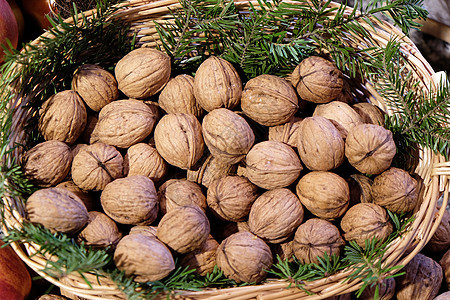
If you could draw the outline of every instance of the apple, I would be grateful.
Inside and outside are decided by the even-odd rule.
[[[21,9],[15,0],[7,0],[15,16],[16,20],[18,24],[19,40],[20,41],[22,36],[24,32],[25,26],[25,20],[22,12]]]
[[[0,0],[0,45],[7,45],[6,40],[8,39],[11,43],[14,48],[16,48],[18,43],[18,25],[16,19],[12,10],[10,6],[6,0]],[[2,47],[0,50],[0,65],[4,60],[5,53]]]
[[[51,25],[46,16],[54,17],[55,4],[55,0],[21,0],[19,3],[25,15],[31,17],[37,24],[42,30],[48,29]]]
[[[10,246],[2,247],[5,243],[0,240],[0,299],[17,300],[23,300],[27,298],[31,290],[31,285],[32,285],[30,273],[21,259]]]

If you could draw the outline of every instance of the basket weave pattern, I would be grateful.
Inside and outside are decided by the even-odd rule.
[[[424,181],[423,202],[407,232],[401,237],[392,242],[383,259],[383,266],[405,265],[423,248],[437,228],[443,215],[449,197],[450,163],[441,156],[434,153],[429,149],[420,149],[418,166],[415,171]],[[361,281],[344,281],[353,271],[349,269],[323,279],[305,283],[304,288],[315,294],[311,296],[302,290],[288,287],[291,283],[281,280],[269,280],[262,285],[221,289],[207,289],[198,292],[182,291],[175,298],[212,299],[210,300],[229,299],[321,299],[358,290],[362,284]],[[180,8],[178,0],[162,0],[158,1],[142,0],[130,0],[122,4],[120,10],[113,16],[131,24],[130,33],[136,35],[136,43],[138,47],[155,47],[160,41],[153,21],[171,21],[170,9]],[[26,264],[49,281],[70,293],[86,299],[123,299],[115,284],[106,278],[99,278],[93,274],[83,274],[93,284],[91,289],[79,274],[71,274],[58,281],[42,272],[49,258],[31,254],[36,253],[37,245],[26,243],[21,247],[14,242],[13,248]],[[407,37],[402,37],[401,50],[409,62],[407,67],[413,74],[414,80],[421,83],[422,88],[426,88],[433,83],[432,78],[434,72],[415,46]],[[24,143],[24,125],[31,117],[28,110],[24,108],[30,99],[18,96],[11,100],[9,107],[14,111],[10,148],[17,143]],[[24,206],[20,199],[5,196],[2,200],[9,203],[4,207],[14,207],[5,211],[5,220],[8,228],[21,228],[24,216]],[[377,22],[376,32],[367,25],[367,29],[383,48],[393,35],[401,37],[404,35],[390,24]],[[391,113],[383,99],[379,97],[369,83],[366,83],[364,93],[371,94],[370,101],[389,114]],[[248,9],[248,1],[234,0],[240,10]],[[23,153],[17,147],[12,154],[19,162]],[[436,210],[437,202],[441,196],[444,204],[440,210]],[[256,8],[260,4],[256,1],[251,1]],[[84,14],[89,17],[94,12],[90,11]],[[39,38],[32,43],[39,46]],[[5,165],[13,161],[4,161]],[[50,37],[49,33],[42,35]],[[70,19],[66,22],[74,22]]]

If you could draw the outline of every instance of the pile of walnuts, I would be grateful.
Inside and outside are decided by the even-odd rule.
[[[325,253],[339,255],[346,241],[355,241],[364,248],[366,239],[384,239],[394,230],[386,210],[398,213],[415,211],[419,205],[420,182],[405,171],[391,166],[396,150],[392,133],[383,127],[384,114],[371,103],[356,103],[348,89],[348,80],[329,60],[316,56],[304,59],[287,79],[271,75],[260,75],[243,84],[234,66],[221,58],[212,56],[202,63],[193,77],[185,74],[171,78],[171,60],[165,53],[149,48],[140,48],[129,53],[116,64],[113,74],[96,65],[82,65],[73,76],[72,89],[59,92],[44,102],[39,112],[38,130],[45,140],[25,153],[22,163],[24,172],[39,188],[26,202],[27,218],[53,231],[68,234],[88,246],[112,249],[117,267],[141,282],[161,280],[175,268],[175,257],[181,265],[193,267],[199,275],[205,275],[217,265],[227,277],[239,282],[259,282],[265,278],[276,256],[291,259],[293,255],[303,263],[313,263]]]

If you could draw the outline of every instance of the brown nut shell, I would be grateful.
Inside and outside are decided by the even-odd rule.
[[[258,195],[258,187],[249,181],[247,178],[239,176],[230,176],[232,175],[219,178],[213,181],[210,185],[207,192],[207,202],[210,209],[216,216],[223,220],[237,222],[244,221],[248,215],[252,206]]]
[[[298,150],[301,160],[308,169],[318,171],[326,171],[334,169],[341,165],[344,160],[344,141],[341,135],[334,125],[327,119],[323,117],[318,116],[314,117],[307,117],[300,123],[299,130],[299,134],[300,138],[298,142]]]
[[[396,283],[394,278],[387,278],[389,279],[385,279],[380,283],[378,284],[379,288],[378,297],[379,300],[389,300],[393,298],[394,298],[395,294]],[[377,285],[373,286],[370,285],[363,291],[359,299],[364,300],[371,300],[375,299],[375,292],[376,286]]]
[[[140,225],[136,225],[130,228],[129,234],[141,234],[156,238],[157,227],[155,226]]]
[[[261,239],[249,232],[244,231],[233,234],[224,240],[218,247],[216,257],[217,255],[216,262],[218,266],[224,273],[227,278],[234,280],[238,283],[243,282],[261,282],[267,275],[267,270],[270,270],[273,260],[271,251],[269,246]]]
[[[311,56],[311,57],[304,59],[294,70],[291,76],[291,80],[292,84],[296,89],[300,97],[305,100],[316,103],[327,103],[336,98],[342,92],[343,84],[343,74],[333,63],[323,58],[316,56]]]
[[[447,250],[439,262],[440,266],[442,267],[445,278],[447,284],[447,288],[450,289],[450,249],[448,250]]]
[[[246,158],[246,175],[251,182],[262,188],[270,190],[271,189],[286,187],[293,183],[299,176],[302,169],[303,169],[298,156],[292,148],[286,144],[276,141],[264,141],[254,145],[247,155]]]
[[[442,253],[450,248],[450,213],[448,210],[444,210],[444,212],[440,223],[433,235],[427,244],[425,249],[432,253]]]
[[[87,211],[81,200],[73,193],[65,189],[53,187],[38,190],[29,197],[26,203],[26,209],[29,221],[31,222],[40,224],[53,232],[60,232],[70,234],[72,234],[82,229],[87,224],[89,216]]]
[[[419,253],[403,268],[404,275],[402,275],[396,278],[396,296],[398,300],[423,299],[433,299],[438,294],[441,284],[443,278],[443,274],[441,266],[431,258]]]
[[[69,146],[63,142],[53,140],[40,143],[35,146],[26,152],[23,158],[22,164],[22,168],[25,176],[38,186],[45,187],[53,186],[61,182],[69,173],[72,162],[72,155]]]
[[[79,94],[89,108],[90,108],[94,111],[99,111],[106,105],[113,101],[118,99],[119,93],[116,79],[113,75],[98,65],[88,64],[84,64],[75,71],[72,81],[72,89]]]
[[[99,119],[92,133],[90,140],[91,144],[99,141],[103,143],[121,148],[127,148],[145,139],[151,132],[156,121],[157,115],[153,109],[141,101],[132,99],[114,101],[103,107],[99,114]]]
[[[396,146],[393,137],[392,132],[378,125],[368,124],[356,125],[352,130],[349,131],[345,144],[345,155],[352,166],[362,173],[371,174],[379,174],[389,168],[396,153]]]
[[[195,205],[199,207],[205,212],[207,206],[206,202],[206,198],[203,193],[202,189],[197,183],[183,179],[170,179],[160,186],[158,192],[158,198],[160,205],[161,213],[165,214],[175,208],[183,206],[191,206]]]
[[[343,215],[348,207],[350,199],[350,193],[348,184],[345,179],[334,173],[322,171],[313,171],[303,176],[299,181],[296,187],[296,191],[301,203],[313,214],[324,219],[333,220]]]
[[[326,254],[330,257],[334,254],[338,256],[340,255],[341,248],[346,244],[340,234],[339,229],[331,223],[322,219],[314,218],[308,220],[299,226],[295,233],[293,247],[295,256],[302,264],[319,263],[318,257],[322,257]]]
[[[125,236],[117,245],[114,255],[114,261],[118,269],[125,271],[126,276],[135,276],[134,281],[139,282],[156,281],[165,278],[169,273],[175,269],[175,265],[173,257],[169,249],[164,244],[154,237],[152,237],[138,233]]]
[[[184,169],[190,169],[202,157],[204,149],[204,141],[202,135],[201,123],[191,114],[178,113],[176,114],[170,114],[163,116],[156,126],[154,134],[156,148],[162,157],[171,165]]]
[[[202,130],[205,143],[213,156],[226,163],[233,164],[237,163],[243,159],[253,145],[255,138],[253,131],[244,118],[232,111],[224,108],[219,108],[211,111],[204,117],[202,125]]]
[[[242,90],[242,82],[237,72],[230,62],[218,57],[212,56],[202,62],[196,72],[194,80],[194,95],[199,104],[208,112],[221,107],[232,109],[238,105],[241,98]]]
[[[210,234],[206,241],[202,244],[201,248],[198,249],[183,256],[180,261],[181,266],[187,266],[191,269],[195,269],[195,273],[201,276],[205,276],[209,273],[212,273],[216,264],[216,254],[219,244]]]
[[[181,74],[169,80],[167,84],[161,92],[158,101],[160,107],[166,112],[171,114],[180,113],[185,113],[192,114],[197,117],[202,116],[204,111],[200,105],[195,98],[193,88],[194,83],[194,79],[191,75]]]
[[[66,189],[77,195],[81,200],[87,209],[89,211],[93,210],[97,207],[98,201],[92,194],[87,191],[84,191],[77,186],[73,181],[64,181],[55,186],[57,187]]]
[[[106,185],[101,195],[101,204],[106,214],[115,221],[122,224],[145,225],[151,224],[157,218],[159,207],[156,190],[153,182],[148,177],[141,175],[136,175],[127,177],[116,179]]]
[[[410,212],[414,210],[419,203],[419,189],[418,182],[404,170],[392,167],[375,177],[372,187],[372,194],[374,199],[374,203],[379,205],[395,213]]]
[[[268,140],[279,141],[285,143],[294,148],[297,148],[299,141],[301,138],[299,134],[299,127],[302,120],[301,118],[293,117],[287,123],[275,126],[269,127]]]
[[[161,181],[164,178],[168,171],[168,166],[162,157],[155,148],[145,143],[138,143],[128,148],[127,153],[124,158],[124,175],[129,176],[139,175],[143,175],[149,177],[152,181],[157,182]]]
[[[246,83],[241,100],[241,107],[244,113],[253,120],[262,125],[267,126],[276,126],[287,122],[295,114],[298,109],[298,100],[294,89],[290,83],[284,79],[273,75],[264,74],[251,79]]]
[[[384,126],[385,120],[385,114],[381,109],[374,105],[370,103],[366,102],[360,102],[362,103],[357,103],[352,106],[355,111],[360,115],[363,122],[364,123],[378,125],[380,126]]]
[[[113,180],[122,176],[123,164],[123,159],[120,153],[112,146],[101,143],[98,143],[82,148],[74,158],[72,165],[72,179],[77,186],[84,190],[89,190],[98,191],[103,190],[106,185]]]
[[[259,196],[253,204],[251,208],[248,220],[249,229],[253,233],[264,240],[271,243],[279,243],[284,241],[290,237],[298,226],[302,223],[304,215],[303,207],[296,195],[286,188],[281,188],[268,191]]]
[[[210,223],[204,212],[197,206],[181,206],[174,209],[164,215],[160,221],[157,230],[157,238],[178,253],[183,254],[199,249],[206,240],[210,232]]]
[[[316,109],[314,111],[313,116],[321,116],[326,118],[332,122],[334,126],[338,129],[344,139],[348,136],[348,131],[352,129],[357,125],[364,124],[360,116],[352,107],[345,103],[338,101],[331,101],[330,103],[317,105]]]
[[[117,62],[115,69],[115,76],[117,80],[119,89],[126,95],[131,98],[142,99],[147,98],[155,94],[161,90],[169,80],[171,71],[171,66],[170,57],[166,54],[158,50],[143,47],[134,50],[130,52]]]
[[[187,171],[187,179],[198,183],[208,188],[213,181],[219,178],[235,173],[236,165],[229,164],[224,162],[208,153],[205,154],[192,168]]]
[[[104,248],[116,245],[122,237],[122,235],[117,226],[115,222],[105,214],[101,212],[95,211],[89,211],[89,219],[87,225],[78,235],[77,240],[80,242],[84,242],[85,246],[90,246],[96,248]]]
[[[71,90],[66,90],[57,93],[44,102],[39,112],[39,116],[38,127],[39,131],[47,141],[52,140],[57,140],[71,144],[75,142],[84,130],[87,120],[87,114],[85,106],[80,96],[75,92]]]
[[[341,229],[345,232],[344,239],[348,241],[355,240],[360,247],[365,248],[366,239],[370,241],[375,238],[379,241],[384,241],[392,232],[393,228],[385,209],[378,205],[373,203],[360,203],[353,206],[346,212],[341,221]]]

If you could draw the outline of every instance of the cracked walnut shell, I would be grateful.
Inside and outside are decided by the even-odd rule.
[[[328,119],[318,116],[313,117],[307,117],[300,123],[299,128],[298,152],[302,161],[308,169],[318,171],[326,171],[334,169],[341,165],[344,160],[344,141],[338,130]]]
[[[327,103],[339,96],[342,91],[343,85],[343,74],[333,63],[323,58],[316,56],[311,56],[311,57],[304,59],[294,70],[291,76],[291,80],[292,84],[296,89],[300,97],[305,100],[316,103]]]
[[[296,191],[301,203],[313,214],[321,218],[329,220],[333,220],[343,215],[348,207],[350,199],[350,193],[348,184],[345,179],[334,173],[323,171],[313,171],[300,178],[300,179],[296,187]]]
[[[288,239],[295,230],[301,223],[303,221],[304,213],[303,207],[296,195],[286,188],[281,188],[268,191],[264,193],[256,199],[251,208],[248,220],[249,229],[253,233],[264,240],[271,243],[280,243]]]
[[[368,124],[362,124],[354,127],[353,129],[349,131],[345,144],[345,155],[348,159],[349,163],[359,171],[359,172],[369,174],[379,174],[389,168],[396,153],[396,146],[394,141],[392,132],[378,125]]]
[[[210,223],[204,212],[197,206],[180,206],[182,207],[177,207],[164,215],[160,221],[157,230],[157,238],[176,252],[180,254],[184,254],[199,249],[207,239],[210,232]]]
[[[98,65],[84,64],[75,71],[72,81],[72,89],[79,94],[89,108],[97,112],[106,105],[113,101],[118,99],[119,93],[115,77],[110,73]]]
[[[89,216],[86,208],[80,199],[74,193],[62,188],[50,187],[52,188],[46,188],[35,191],[28,199],[26,203],[26,209],[29,221],[31,222],[40,224],[53,232],[60,232],[70,234],[72,234],[82,229],[87,224]]]
[[[38,127],[39,131],[47,141],[52,140],[57,140],[71,144],[75,142],[82,133],[86,125],[87,119],[87,113],[85,105],[79,95],[75,92],[71,90],[65,90],[57,93],[44,102],[39,112],[39,116]]]
[[[296,229],[293,245],[295,256],[302,264],[320,263],[317,257],[323,257],[325,253],[330,257],[334,254],[339,257],[341,248],[346,244],[341,236],[338,228],[330,222],[322,219],[315,218],[307,220]]]
[[[163,89],[163,88],[169,80],[171,71],[171,66],[170,57],[166,54],[158,50],[143,47],[134,50],[130,52],[117,62],[115,69],[115,76],[117,80],[119,89],[127,96],[131,98],[142,99],[150,97]]]
[[[249,232],[245,231],[233,234],[222,241],[217,250],[216,259],[217,264],[227,278],[234,280],[238,283],[243,282],[261,282],[267,275],[267,270],[270,270],[273,260],[272,254],[269,246],[261,239]]]
[[[341,220],[341,228],[344,232],[344,239],[348,241],[355,240],[360,247],[365,248],[365,244],[366,240],[371,240],[375,238],[379,241],[384,241],[392,232],[393,228],[385,209],[378,205],[373,203],[360,203],[351,207],[345,214]]]
[[[123,237],[117,245],[114,254],[114,261],[118,269],[124,271],[127,276],[135,276],[134,281],[139,282],[156,281],[164,278],[175,269],[175,265],[173,257],[169,249],[161,242],[157,238],[138,233],[134,233]]]
[[[203,62],[201,64],[197,70],[194,79],[194,95],[199,104],[208,112],[221,107],[232,109],[238,105],[241,98],[242,90],[242,82],[237,72],[231,63],[219,57],[211,56]]]
[[[299,157],[291,147],[281,142],[275,141],[264,141],[254,145],[247,155],[246,158],[246,175],[250,181],[260,187],[268,190],[278,188],[289,186],[291,184],[298,178],[302,169]]]
[[[84,190],[89,190],[98,191],[103,190],[108,183],[117,178],[122,177],[123,163],[123,159],[120,153],[112,146],[104,144],[99,142],[82,148],[74,158],[72,165],[72,179],[77,186]]]
[[[203,118],[202,129],[205,144],[206,144],[211,154],[218,159],[226,163],[233,164],[237,163],[243,159],[253,145],[255,138],[253,131],[244,118],[232,111],[224,108],[219,108],[211,111]]]
[[[149,136],[156,122],[157,114],[150,106],[141,101],[132,99],[114,101],[103,107],[99,114],[99,119],[92,133],[90,141],[92,144],[99,141],[103,143],[121,148],[127,148],[135,144],[140,142]]]
[[[246,83],[241,100],[241,107],[244,113],[253,120],[262,125],[267,126],[274,126],[286,123],[298,110],[298,99],[294,89],[289,82],[282,78],[272,75],[264,74],[251,79]]]
[[[115,221],[122,224],[143,225],[151,224],[157,218],[159,207],[156,190],[153,182],[148,177],[141,175],[136,175],[127,177],[116,179],[105,186],[100,198],[101,204],[106,214]]]
[[[202,135],[201,125],[197,118],[190,114],[178,113],[176,114],[168,114],[162,117],[156,126],[154,136],[156,148],[162,157],[171,165],[184,169],[190,169],[202,157],[204,149],[204,141]]]
[[[24,175],[37,185],[43,187],[48,187],[53,186],[61,182],[69,173],[72,162],[72,154],[69,146],[63,142],[53,140],[40,143],[35,146],[26,152],[23,158],[22,165]]]

